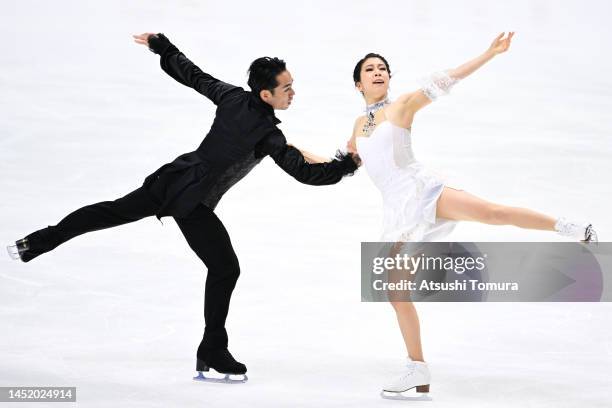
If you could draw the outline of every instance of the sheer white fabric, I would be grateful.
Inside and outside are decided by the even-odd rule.
[[[440,71],[432,74],[428,77],[424,78],[419,81],[423,92],[430,100],[434,101],[441,96],[449,94],[452,88],[459,80],[450,76],[447,71]]]
[[[411,147],[411,133],[409,129],[401,128],[387,121],[379,124],[369,136],[356,138],[357,149],[363,165],[371,179],[382,194],[384,215],[381,241],[394,242],[435,241],[450,233],[457,222],[436,218],[436,204],[445,184],[438,176],[424,168],[424,166],[416,160]]]

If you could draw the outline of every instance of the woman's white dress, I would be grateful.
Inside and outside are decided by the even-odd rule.
[[[368,174],[382,194],[384,212],[382,242],[393,242],[436,241],[451,232],[457,222],[436,217],[436,205],[445,185],[442,179],[428,170],[415,159],[412,148],[411,131],[397,126],[388,121],[384,121],[375,128],[368,137],[356,137],[357,151]]]

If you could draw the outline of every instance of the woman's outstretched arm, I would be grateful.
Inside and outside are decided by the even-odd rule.
[[[409,118],[411,123],[412,116],[419,110],[430,103],[438,97],[448,93],[453,85],[459,80],[465,78],[481,67],[495,56],[508,50],[513,36],[515,32],[510,32],[506,35],[503,31],[494,40],[488,49],[482,54],[455,68],[433,74],[426,82],[420,90],[402,95],[397,101],[403,105],[403,116]]]
[[[448,70],[447,73],[451,78],[458,79],[463,79],[471,74],[495,56],[508,50],[513,36],[515,32],[509,32],[507,36],[504,38],[505,33],[503,32],[497,36],[490,46],[484,53],[473,59],[453,69]]]

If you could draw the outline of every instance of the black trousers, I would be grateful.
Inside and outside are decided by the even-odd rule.
[[[205,304],[204,308],[205,326],[204,335],[198,350],[198,356],[204,356],[209,349],[227,348],[228,340],[225,324],[231,296],[240,272],[238,260],[231,244],[230,238],[223,224],[211,209],[201,204],[187,217],[175,219],[190,247],[205,264],[208,270],[205,287]],[[57,225],[40,230],[30,235],[32,243],[40,242],[46,252],[79,235],[89,232],[116,226],[139,220],[145,217],[154,215],[159,209],[159,204],[149,192],[141,187],[123,197],[113,201],[106,201],[86,206],[73,212],[60,221]]]

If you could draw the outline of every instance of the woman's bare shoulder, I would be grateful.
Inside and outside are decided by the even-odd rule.
[[[362,115],[357,117],[354,123],[353,132],[353,137],[357,136],[360,132],[361,134],[360,130],[363,126],[367,119],[365,115]]]

